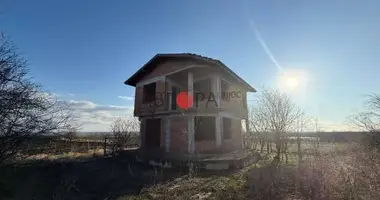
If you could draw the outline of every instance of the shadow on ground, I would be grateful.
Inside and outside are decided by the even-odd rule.
[[[120,155],[113,157],[102,157],[90,159],[85,161],[81,160],[51,161],[43,161],[35,162],[14,166],[4,166],[0,168],[0,199],[99,199],[114,199],[120,196],[139,193],[143,187],[156,184],[174,179],[183,175],[184,171],[177,169],[167,169],[157,168],[140,163],[136,163],[134,158]]]

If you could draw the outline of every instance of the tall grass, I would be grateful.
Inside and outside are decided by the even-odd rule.
[[[272,164],[262,168],[253,169],[249,172],[247,184],[248,184],[248,198],[261,199],[327,199],[340,200],[353,199],[374,200],[380,199],[380,155],[378,151],[361,146],[355,145],[350,145],[343,150],[333,151],[323,154],[316,154],[308,157],[297,165],[277,165]]]
[[[125,197],[119,199],[236,199],[275,200],[376,200],[380,199],[380,154],[377,150],[369,149],[359,145],[350,145],[346,143],[345,145],[325,144],[330,147],[321,149],[316,147],[311,151],[304,151],[302,162],[298,162],[296,154],[290,154],[292,162],[271,162],[271,159],[265,159],[261,160],[258,164],[250,166],[232,175],[214,176],[206,178],[202,177],[191,177],[146,189],[139,195],[131,198]],[[268,154],[268,158],[272,155]]]

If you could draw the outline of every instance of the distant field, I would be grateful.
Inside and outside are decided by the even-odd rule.
[[[21,150],[21,154],[28,156],[44,154],[49,155],[54,155],[67,153],[71,152],[80,153],[87,153],[91,151],[99,151],[99,149],[104,149],[105,145],[105,141],[104,138],[97,138],[99,139],[94,138],[90,139],[85,137],[78,137],[74,139],[70,140],[62,138],[56,137],[35,137],[37,138],[32,138],[24,144]],[[132,138],[130,142],[126,147],[127,148],[135,147],[139,145],[139,138]],[[113,140],[108,137],[106,141],[106,145],[107,151],[112,147]]]

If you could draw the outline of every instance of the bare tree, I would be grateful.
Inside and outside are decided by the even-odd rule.
[[[113,154],[120,150],[121,150],[131,144],[133,139],[135,139],[134,134],[138,131],[140,126],[139,121],[135,118],[129,118],[117,117],[113,122],[110,127],[113,135],[113,141],[112,148]]]
[[[23,58],[19,56],[17,48],[0,32],[0,164],[9,160],[19,153],[21,149],[28,140],[36,136],[61,132],[72,126],[73,115],[71,113],[68,104],[58,101],[52,96],[42,90],[41,86],[33,82],[28,76],[27,63]]]
[[[77,137],[79,127],[75,126],[71,126],[73,127],[68,127],[68,129],[63,135],[64,138],[69,140],[70,142],[75,138]]]
[[[251,116],[254,116],[250,120],[251,125],[258,130],[256,131],[267,133],[274,133],[274,139],[276,146],[277,154],[276,158],[279,159],[281,151],[286,147],[284,144],[286,140],[286,135],[285,133],[292,130],[296,122],[300,117],[302,113],[301,109],[294,104],[291,100],[289,96],[277,90],[273,90],[263,89],[261,93],[258,95],[256,100],[251,109]]]
[[[367,99],[365,102],[365,110],[355,115],[350,118],[351,122],[359,128],[368,131],[371,135],[369,144],[373,146],[380,147],[380,95],[378,94],[372,94],[367,97]]]
[[[78,133],[79,125],[78,127],[76,126],[71,126],[73,127],[68,127],[67,131],[65,131],[62,135],[64,139],[68,140],[67,142],[66,140],[66,145],[67,143],[69,147],[71,152],[73,152],[75,148],[76,144],[72,142],[73,140],[74,139],[78,137]]]
[[[260,147],[260,151],[263,152],[264,150],[265,145],[267,144],[267,151],[269,154],[269,148],[270,144],[269,133],[270,131],[268,121],[266,121],[264,117],[260,116],[264,113],[260,112],[260,107],[256,106],[250,106],[249,111],[249,126],[251,130],[249,131],[253,133],[251,138],[251,148],[256,149],[256,148],[259,143]]]
[[[295,128],[294,126],[294,131],[296,134],[297,151],[299,163],[302,159],[302,153],[303,155],[302,146],[302,137],[304,134],[306,130],[311,130],[313,125],[313,119],[307,116],[306,116],[304,112],[301,112],[299,117],[296,121]]]

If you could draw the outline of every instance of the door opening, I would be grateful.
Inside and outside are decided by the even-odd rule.
[[[160,147],[161,131],[161,119],[146,119],[146,123],[145,142],[147,148],[155,148]]]

